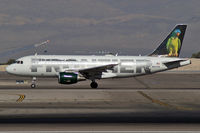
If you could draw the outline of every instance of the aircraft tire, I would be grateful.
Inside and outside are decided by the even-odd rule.
[[[91,88],[97,88],[98,86],[99,85],[95,82],[93,82],[90,84]]]
[[[36,88],[36,84],[31,84],[31,88]]]

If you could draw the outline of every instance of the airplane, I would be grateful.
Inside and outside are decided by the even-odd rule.
[[[162,43],[150,54],[146,56],[129,56],[107,55],[102,56],[98,55],[42,55],[34,54],[36,55],[27,56],[17,59],[16,62],[10,65],[5,70],[10,74],[21,76],[25,76],[32,77],[32,81],[31,88],[36,88],[36,77],[45,77],[43,78],[53,77],[58,78],[58,82],[61,84],[74,84],[80,81],[91,80],[90,88],[97,88],[98,86],[97,80],[109,78],[124,78],[152,74],[180,67],[191,64],[191,60],[184,58],[179,58],[180,53],[187,25],[181,24],[175,26],[175,27]]]

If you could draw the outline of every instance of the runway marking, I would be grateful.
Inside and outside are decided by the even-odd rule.
[[[22,94],[17,94],[19,97],[20,98],[15,101],[17,102],[22,102],[25,98],[26,96]]]
[[[21,102],[25,99],[26,95],[22,94],[10,94],[6,93],[2,93],[0,94],[12,95],[16,95],[20,97],[15,101],[17,102]]]
[[[151,101],[153,102],[151,103],[155,103],[165,107],[171,108],[175,108],[177,110],[190,111],[194,110],[192,108],[188,108],[179,106],[172,105],[161,101],[156,99],[154,99],[148,95],[141,91],[138,91],[138,93],[147,99]]]
[[[134,77],[134,79],[145,87],[147,88],[145,89],[150,89],[150,87],[148,86],[149,85],[140,80],[136,77]]]

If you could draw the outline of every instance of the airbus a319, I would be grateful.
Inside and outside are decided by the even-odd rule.
[[[157,49],[147,56],[118,56],[112,55],[98,56],[90,55],[92,56],[81,55],[83,56],[77,55],[35,55],[27,56],[17,59],[15,63],[8,66],[6,70],[8,73],[20,76],[26,76],[33,77],[31,87],[34,88],[36,87],[36,77],[45,77],[43,78],[53,77],[58,78],[58,82],[61,84],[74,84],[80,81],[91,80],[91,88],[98,88],[97,80],[108,78],[124,78],[137,76],[151,74],[175,68],[181,67],[192,63],[190,60],[185,58],[179,58],[180,53],[187,25],[181,25],[183,24],[177,25],[161,44],[159,45]]]

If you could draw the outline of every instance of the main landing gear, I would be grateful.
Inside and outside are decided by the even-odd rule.
[[[32,81],[31,88],[36,88],[36,77],[33,77]]]
[[[97,88],[98,86],[98,84],[94,81],[92,81],[91,85],[90,83],[91,88]]]

